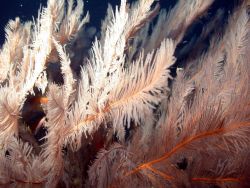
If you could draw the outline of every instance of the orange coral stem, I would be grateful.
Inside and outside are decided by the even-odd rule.
[[[181,149],[192,142],[197,140],[200,139],[215,135],[232,131],[238,128],[240,128],[246,126],[250,126],[250,123],[248,122],[244,122],[240,123],[234,124],[232,126],[220,128],[210,131],[205,132],[192,136],[176,145],[172,150],[166,153],[166,154],[159,158],[143,164],[139,166],[127,174],[127,175],[131,175],[132,174],[140,171],[141,169],[148,168],[148,166],[149,166],[167,159],[168,158],[179,150]]]
[[[162,177],[167,180],[168,180],[174,179],[173,176],[168,175],[150,166],[147,166],[147,170],[148,169],[155,173],[156,174],[160,175]]]
[[[198,178],[194,178],[190,179],[193,181],[202,182],[209,182],[213,183],[218,182],[240,182],[241,180],[241,178],[202,178],[196,177]]]

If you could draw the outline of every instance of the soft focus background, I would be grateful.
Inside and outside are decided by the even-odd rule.
[[[36,18],[38,10],[40,6],[45,6],[48,0],[1,0],[0,13],[0,46],[4,41],[4,29],[9,19],[15,19],[17,16],[21,18],[21,21],[32,20],[32,17]],[[85,4],[85,11],[90,11],[91,20],[89,25],[93,26],[97,28],[100,26],[100,22],[104,17],[107,9],[108,3],[112,4],[114,6],[119,4],[121,0],[84,0]],[[209,12],[206,18],[203,18],[197,22],[196,28],[197,32],[204,22],[208,19],[209,21],[209,16],[211,16],[215,10],[222,9],[226,10],[225,11],[227,15],[230,11],[234,5],[238,0],[215,0],[214,5]],[[174,5],[178,0],[158,0],[162,8],[166,8],[168,9]],[[135,1],[133,0],[128,0],[128,2]]]

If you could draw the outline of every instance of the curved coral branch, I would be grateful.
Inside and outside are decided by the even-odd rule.
[[[207,137],[213,136],[217,136],[221,134],[224,134],[229,132],[234,131],[241,128],[250,126],[250,122],[243,122],[239,123],[235,123],[227,127],[224,127],[201,133],[195,135],[188,138],[184,140],[178,144],[171,150],[163,155],[163,156],[159,158],[142,164],[138,166],[138,167],[131,171],[126,174],[127,176],[138,172],[143,169],[147,168],[152,165],[160,162],[167,159],[177,152],[182,149],[189,144],[200,139],[209,138]]]

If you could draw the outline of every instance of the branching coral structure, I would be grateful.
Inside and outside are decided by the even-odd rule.
[[[183,41],[193,23],[207,13],[216,0],[180,0],[167,12],[161,9],[157,1],[151,0],[140,0],[130,4],[124,0],[114,9],[109,5],[106,17],[103,21],[100,33],[93,41],[91,47],[82,49],[85,56],[78,62],[74,61],[79,54],[74,53],[74,49],[83,47],[74,45],[79,42],[89,19],[89,13],[83,13],[83,0],[48,0],[47,7],[40,9],[36,21],[22,23],[19,18],[11,20],[5,28],[6,40],[0,51],[0,187],[96,187],[100,188],[111,187],[226,187],[250,187],[250,73],[250,43],[249,0],[240,0],[228,16],[222,20],[223,10],[217,10],[214,17],[203,26],[201,34],[183,47]],[[215,28],[221,21],[226,23],[219,29]],[[181,61],[182,67],[176,68]]]

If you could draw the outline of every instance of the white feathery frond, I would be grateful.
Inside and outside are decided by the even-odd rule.
[[[67,105],[69,105],[63,100],[64,96],[64,93],[62,89],[58,85],[54,84],[50,84],[49,88],[48,97],[47,111],[48,110],[47,116],[49,124],[49,125],[54,127],[53,130],[56,127],[60,128],[60,127],[64,120],[65,121],[64,117],[67,109]]]
[[[139,1],[133,4],[128,13],[129,15],[128,22],[127,20],[126,28],[124,31],[126,38],[132,37],[137,30],[143,25],[146,20],[153,12],[154,11],[150,11],[152,5],[155,0],[139,0]]]
[[[7,87],[1,88],[1,107],[0,111],[1,115],[1,143],[3,143],[9,138],[14,135],[18,135],[18,124],[19,114],[22,107],[24,101],[29,91],[33,91],[33,87],[37,79],[43,70],[43,67],[46,61],[46,57],[49,52],[50,45],[47,43],[49,45],[44,45],[44,37],[50,39],[49,25],[52,23],[49,20],[50,17],[48,12],[44,11],[44,15],[42,15],[38,25],[41,24],[41,26],[39,26],[35,38],[36,40],[33,44],[34,49],[30,50],[29,53],[21,52],[20,58],[15,62],[11,62],[9,74],[9,82]],[[30,39],[30,24],[25,24],[19,27],[18,20],[14,23],[10,24],[8,31],[9,31],[8,35],[14,37],[10,40],[15,40],[11,44],[17,46],[11,50],[15,50],[18,46],[23,45],[27,47]],[[26,61],[22,68],[21,58],[25,58],[25,61],[28,60],[28,71]],[[25,34],[22,37],[27,37],[25,40],[20,37],[18,37],[21,33]],[[18,76],[26,76],[25,78],[21,77],[18,81]],[[19,34],[15,34],[16,31]],[[15,60],[10,57],[10,59]],[[26,71],[26,74],[23,72]]]
[[[41,165],[37,166],[38,162],[41,164],[41,160],[40,158],[33,155],[32,150],[33,148],[27,142],[23,142],[19,139],[12,137],[9,141],[8,145],[5,149],[4,151],[8,151],[8,155],[4,157],[6,161],[10,161],[7,164],[7,165],[5,170],[8,171],[8,178],[12,180],[17,180],[25,182],[32,182],[41,183],[43,180],[44,176],[43,175],[44,171],[45,170],[40,168]]]
[[[64,80],[64,84],[60,87],[55,84],[51,84],[49,87],[48,101],[47,108],[48,112],[47,115],[48,121],[46,124],[47,128],[48,126],[49,131],[46,137],[48,138],[47,149],[56,147],[56,151],[57,149],[62,147],[63,137],[58,137],[58,135],[63,134],[66,129],[66,123],[68,110],[70,103],[70,97],[73,91],[74,80],[72,71],[70,67],[71,62],[65,51],[61,45],[54,39],[52,39],[61,59],[61,71],[63,75]],[[47,152],[45,152],[45,154],[46,158],[50,158],[51,160],[53,159],[53,155]],[[56,165],[54,166],[60,166],[60,164],[56,162],[52,164]],[[58,154],[54,153],[54,156]]]
[[[50,13],[52,17],[53,21],[52,21],[55,25],[54,24],[55,29],[58,29],[59,24],[61,23],[64,16],[64,10],[65,4],[65,0],[48,0],[47,4],[47,8]]]
[[[123,54],[125,46],[125,38],[123,34],[124,30],[128,17],[126,10],[126,1],[122,0],[121,3],[120,8],[116,7],[115,14],[113,13],[106,30],[105,35],[104,43],[103,45],[96,39],[93,45],[91,52],[92,57],[91,57],[90,61],[94,68],[93,87],[97,90],[95,98],[98,98],[103,89],[109,84],[110,80],[110,76],[106,75],[112,75],[123,62],[124,60],[124,54]]]
[[[74,25],[76,26],[76,30],[75,32],[79,31],[82,26],[88,22],[89,22],[89,13],[87,12],[84,18],[80,20],[81,16],[82,17],[84,6],[83,1],[79,0],[77,0],[77,5],[75,9],[74,10],[73,14],[71,15],[71,24],[75,23]],[[74,19],[72,19],[73,16]],[[72,28],[74,28],[73,26]],[[72,31],[74,31],[73,29]]]
[[[26,78],[23,84],[22,90],[21,93],[26,94],[33,91],[33,87],[37,79],[44,70],[47,58],[51,51],[51,39],[53,27],[53,19],[50,10],[50,8],[44,8],[41,13],[41,17],[39,18],[35,27],[34,34],[35,32],[34,40],[32,45],[33,49],[31,52],[29,62],[29,70],[27,71],[25,67],[26,74]]]
[[[137,125],[142,122],[147,115],[152,115],[154,109],[164,97],[168,88],[168,81],[171,77],[169,73],[169,67],[176,61],[173,55],[174,51],[174,43],[169,39],[163,41],[161,46],[157,51],[147,55],[146,60],[143,59],[143,55],[132,65],[128,69],[124,69],[118,77],[119,84],[114,87],[106,97],[104,102],[99,104],[92,98],[91,98],[93,90],[89,88],[86,95],[89,100],[84,100],[85,109],[81,109],[76,103],[69,116],[70,124],[74,126],[69,131],[67,140],[73,140],[83,133],[90,133],[94,130],[106,119],[112,119],[114,128],[118,133],[119,137],[123,139],[124,133],[123,125],[130,125],[131,120],[134,120]],[[86,86],[89,87],[88,83]],[[82,117],[82,119],[78,118]]]
[[[92,79],[91,76],[91,66],[85,66],[87,67],[82,67],[81,74],[81,78],[78,84],[77,94],[76,99],[69,110],[68,113],[67,125],[69,126],[68,133],[69,137],[64,140],[68,143],[64,144],[69,144],[72,149],[75,150],[80,147],[81,143],[81,139],[83,132],[86,136],[87,133],[91,134],[95,129],[103,120],[103,118],[98,120],[97,116],[98,114],[98,110],[96,101],[93,97],[93,90],[91,86]]]
[[[19,64],[20,68],[19,69],[18,76],[15,75],[13,76],[18,78],[18,84],[15,84],[15,87],[19,88],[16,90],[21,90],[22,84],[23,83],[25,82],[26,77],[27,73],[28,75],[30,70],[31,72],[30,62],[32,62],[34,58],[32,49],[29,48],[29,46],[25,46],[24,48],[23,46],[23,56],[22,60]],[[10,75],[10,79],[12,79],[11,77]]]
[[[145,54],[148,52],[145,52],[145,48],[144,48],[147,41],[147,40],[144,39],[148,37],[148,35],[150,27],[150,23],[146,23],[144,27],[142,27],[140,31],[136,34],[132,40],[132,45],[128,45],[127,52],[126,51],[127,58],[126,56],[126,61],[129,64],[135,60],[138,56],[142,50]]]
[[[31,36],[31,22],[27,22],[23,24],[21,23],[19,18],[14,19],[16,20],[10,20],[5,29],[6,36],[6,40],[2,47],[0,51],[0,80],[1,82],[5,80],[10,67],[10,65],[15,65],[14,66],[16,70],[17,63],[20,63],[23,56],[24,51],[23,48],[29,44]]]
[[[64,90],[56,84],[50,84],[49,88],[47,109],[48,111],[46,116],[48,119],[44,126],[48,128],[48,134],[44,137],[47,141],[43,150],[41,157],[44,159],[41,165],[43,169],[50,169],[46,175],[47,180],[46,185],[48,187],[55,187],[54,183],[57,183],[61,175],[63,167],[63,155],[62,150],[65,133],[66,127],[66,121],[68,104],[64,98]]]
[[[11,137],[14,135],[18,136],[18,127],[19,111],[21,107],[22,101],[19,94],[15,92],[13,92],[11,88],[1,87],[0,92],[0,144],[5,144],[5,142],[9,140],[7,139]]]
[[[174,38],[178,44],[181,41],[187,28],[193,21],[195,19],[207,9],[214,1],[215,0],[188,0],[188,2],[184,0],[181,0],[173,10],[174,11],[170,14],[167,22],[168,26],[167,28],[170,28],[167,35],[169,37],[175,36]],[[178,33],[176,34],[172,33],[179,29]],[[184,27],[180,29],[178,27]]]
[[[227,60],[228,62],[236,65],[237,63],[243,61],[240,59],[242,55],[246,53],[247,43],[246,45],[248,34],[249,36],[249,16],[246,9],[242,7],[241,8],[242,10],[235,13],[230,20],[229,27],[228,25],[229,30],[226,31],[228,31],[224,37],[225,39],[227,54]]]
[[[181,0],[179,1],[178,1],[174,8],[170,10],[170,11],[167,15],[165,11],[162,11],[158,20],[158,22],[155,26],[151,36],[150,37],[146,46],[145,45],[146,52],[147,52],[160,46],[161,41],[165,38],[170,38],[174,40],[176,44],[177,45],[182,39],[189,25],[206,10],[214,1],[215,0]]]
[[[109,3],[108,5],[107,12],[105,17],[103,21],[102,20],[101,29],[101,33],[102,35],[100,41],[101,45],[104,45],[106,34],[106,32],[110,21],[110,19],[111,21],[114,16],[113,10],[111,5]]]
[[[121,162],[124,160],[128,160],[128,156],[131,154],[126,150],[126,148],[121,145],[117,144],[113,144],[109,149],[110,150],[103,150],[98,153],[95,161],[88,171],[89,177],[89,183],[91,187],[106,187],[111,183],[110,181],[114,178],[112,177],[116,176],[119,171],[119,166],[115,166],[115,167],[111,165],[115,159],[119,158]],[[113,168],[111,171],[110,166],[112,166]]]
[[[125,59],[124,53],[126,45],[128,39],[126,35],[134,30],[138,30],[139,25],[144,21],[150,13],[150,8],[154,0],[141,1],[138,4],[134,5],[129,13],[126,6],[126,1],[122,0],[121,3],[120,8],[116,7],[115,13],[110,9],[108,13],[109,19],[104,22],[103,29],[107,29],[106,30],[103,37],[100,43],[97,39],[93,44],[90,62],[93,66],[93,78],[93,86],[92,86],[94,90],[93,95],[98,104],[98,111],[102,110],[106,106],[109,92],[118,85],[120,74],[121,74]]]
[[[90,61],[91,65],[87,66],[87,71],[90,78],[88,78],[82,82],[91,82],[91,85],[88,85],[87,92],[83,95],[88,99],[82,100],[87,109],[80,110],[76,101],[74,109],[70,113],[70,124],[76,125],[75,126],[70,134],[77,132],[77,135],[82,132],[86,134],[87,132],[90,133],[104,120],[107,115],[107,111],[110,92],[118,85],[122,75],[121,75],[125,59],[124,52],[126,44],[126,38],[125,33],[129,30],[133,30],[146,18],[150,11],[150,7],[153,2],[152,0],[144,2],[142,1],[137,5],[133,7],[132,16],[129,23],[129,17],[126,5],[126,1],[122,0],[121,3],[120,8],[116,7],[115,13],[109,8],[108,17],[104,23],[103,28],[105,31],[100,43],[96,38],[92,48]],[[134,20],[136,20],[135,25],[129,25]],[[73,111],[78,109],[78,113]],[[84,119],[79,119],[76,117],[81,117]],[[141,15],[141,18],[136,16]]]
[[[72,71],[70,66],[71,62],[65,51],[61,45],[54,39],[53,38],[53,42],[55,46],[57,51],[58,51],[61,61],[60,60],[61,66],[61,71],[63,75],[64,81],[63,87],[64,91],[64,97],[65,103],[68,103],[69,97],[73,91],[73,86],[75,81],[74,80]]]
[[[82,76],[80,84],[84,84],[83,87],[79,86],[78,98],[72,108],[69,114],[69,123],[67,124],[73,125],[71,129],[68,134],[72,136],[68,137],[74,142],[75,138],[80,137],[82,133],[92,133],[97,127],[100,123],[104,121],[105,113],[102,112],[107,103],[109,92],[115,87],[119,80],[119,74],[121,71],[124,59],[125,38],[123,34],[125,26],[127,21],[128,15],[126,11],[126,1],[122,0],[120,8],[116,7],[115,13],[111,12],[110,20],[107,21],[107,28],[105,32],[105,36],[103,40],[103,45],[97,39],[93,44],[90,62],[92,62],[82,72]],[[80,108],[79,104],[84,105]],[[79,93],[83,94],[80,97]],[[83,100],[83,96],[85,97]]]
[[[77,4],[74,9],[74,1],[76,0],[67,0],[67,9],[63,18],[60,22],[61,22],[61,24],[58,32],[56,32],[55,36],[56,40],[60,41],[61,44],[64,44],[71,40],[81,28],[83,25],[89,22],[89,13],[87,12],[85,16],[82,19],[84,5],[82,0],[77,0]]]
[[[172,40],[167,39],[162,42],[161,46],[158,50],[147,55],[145,61],[142,54],[140,57],[134,64],[130,66],[128,70],[125,70],[116,88],[112,90],[109,96],[109,103],[113,120],[114,126],[130,125],[130,121],[134,120],[136,124],[140,124],[144,120],[146,115],[152,115],[153,110],[166,95],[166,91],[168,90],[168,81],[171,77],[169,67],[175,62],[174,53],[174,45]],[[119,127],[116,129],[119,130]]]

